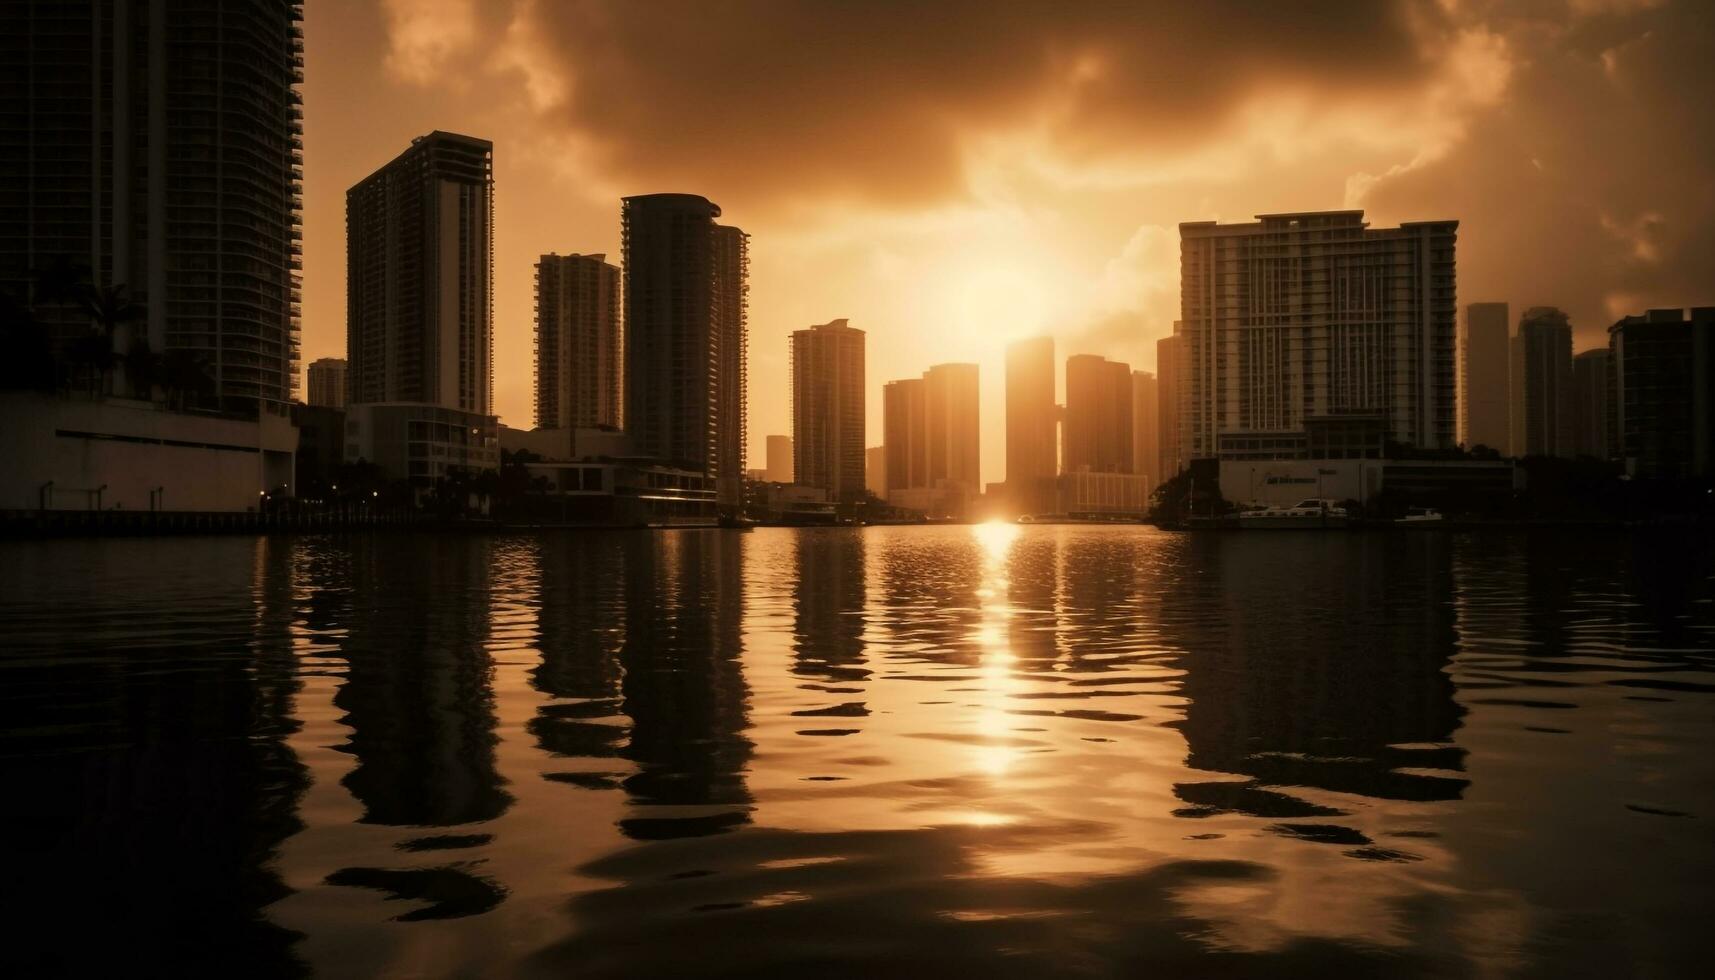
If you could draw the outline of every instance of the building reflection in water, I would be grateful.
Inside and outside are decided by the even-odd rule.
[[[863,697],[872,672],[868,665],[864,641],[866,605],[866,555],[863,535],[844,529],[818,529],[801,532],[793,541],[794,569],[792,612],[793,675],[800,679],[800,688],[830,694],[826,704],[794,711],[795,717],[828,719],[826,726],[807,720],[804,734],[846,734],[853,720],[870,714]]]
[[[0,737],[0,776],[5,786],[7,948],[0,961],[12,976],[230,974],[289,976],[306,972],[292,950],[296,935],[267,921],[260,910],[289,892],[272,864],[278,844],[301,827],[298,807],[308,776],[284,741],[294,728],[293,705],[298,685],[284,625],[292,615],[286,547],[277,541],[235,538],[213,541],[53,541],[24,545],[9,554],[6,599],[39,608],[35,618],[8,617],[4,685],[7,723]],[[56,942],[31,945],[25,937],[58,937]],[[196,562],[174,560],[188,549]]]
[[[633,582],[624,571],[649,538],[620,534],[586,534],[574,542],[555,535],[542,550],[538,620],[541,664],[532,673],[534,688],[554,699],[541,707],[528,727],[540,747],[563,761],[544,777],[554,781],[590,789],[617,789],[624,774],[620,761],[629,726],[622,713],[620,655],[631,629],[626,590]]]

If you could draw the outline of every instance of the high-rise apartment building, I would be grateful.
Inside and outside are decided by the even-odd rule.
[[[537,428],[620,427],[621,421],[620,269],[605,261],[605,254],[567,255],[550,254],[539,257],[535,274],[536,314],[536,375],[535,412]]]
[[[1474,303],[1466,306],[1459,355],[1459,403],[1458,442],[1465,447],[1484,446],[1504,454],[1510,445],[1510,317],[1507,303]]]
[[[1567,315],[1553,307],[1535,307],[1525,310],[1512,341],[1511,374],[1511,454],[1515,456],[1573,456],[1573,432],[1571,406],[1572,332]]]
[[[1580,352],[1573,359],[1571,408],[1572,422],[1572,449],[1574,455],[1602,460],[1611,459],[1614,454],[1609,442],[1610,422],[1609,400],[1612,386],[1611,369],[1611,352],[1606,346]]]
[[[346,403],[347,381],[347,361],[337,358],[321,358],[311,362],[307,370],[307,403],[311,406],[343,409]]]
[[[1708,478],[1715,474],[1715,306],[1686,310],[1653,309],[1642,315],[1624,317],[1609,329],[1614,385],[1611,408],[1612,442],[1629,475],[1645,479]]]
[[[1174,323],[1174,335],[1159,339],[1157,343],[1157,388],[1159,455],[1159,479],[1163,481],[1171,479],[1182,469],[1184,462],[1180,449],[1180,407],[1181,387],[1179,380],[1182,373],[1182,347],[1179,336],[1181,322]]]
[[[767,435],[766,440],[765,478],[768,482],[793,483],[795,478],[793,441],[791,437],[786,435]]]
[[[866,448],[866,465],[865,486],[867,491],[877,499],[884,500],[887,494],[886,471],[886,446],[874,446]]]
[[[1062,472],[1133,473],[1133,406],[1131,372],[1128,364],[1109,361],[1097,355],[1074,355],[1066,361],[1066,384],[1062,455]]]
[[[1153,489],[1161,481],[1159,422],[1159,386],[1154,372],[1134,371],[1131,376],[1132,394],[1132,450],[1133,472],[1148,477],[1148,486]]]
[[[978,364],[952,363],[933,366],[920,378],[891,382],[884,386],[884,450],[887,499],[894,504],[937,514],[961,514],[981,490],[980,463],[980,401]]]
[[[99,0],[22,0],[0,4],[0,69],[7,108],[0,123],[0,287],[26,301],[61,342],[90,330],[90,320],[76,305],[36,291],[37,274],[79,268],[96,287],[120,287],[146,310],[143,320],[115,332],[119,345],[145,338],[154,351],[193,351],[213,381],[213,395],[227,410],[284,413],[293,393],[298,367],[302,114],[297,85],[303,81],[302,4],[285,0],[153,0],[148,4]]]
[[[1209,222],[1181,223],[1183,377],[1179,429],[1185,458],[1290,458],[1311,453],[1311,428],[1325,422],[1347,433],[1363,428],[1378,447],[1387,440],[1422,449],[1450,449],[1455,441],[1455,221],[1411,222],[1396,228],[1370,229],[1360,210],[1261,215],[1256,222],[1226,225]]]
[[[701,196],[685,194],[655,194],[623,198],[624,425],[639,452],[714,479],[721,510],[730,512],[739,506],[744,468],[748,238],[740,229],[715,224],[721,208]]]
[[[928,486],[928,439],[926,426],[923,421],[926,417],[926,384],[922,378],[890,381],[883,386],[883,437],[886,460],[885,470],[886,488],[890,497],[893,492]]]
[[[864,331],[851,327],[844,318],[793,332],[790,339],[794,472],[798,484],[825,490],[831,501],[849,503],[861,500],[865,486],[865,442]]]
[[[347,338],[351,403],[417,403],[488,416],[492,410],[492,144],[484,139],[437,131],[413,140],[410,148],[347,191]]]
[[[1038,337],[1016,342],[1008,346],[1006,356],[1006,485],[1011,509],[1021,513],[1044,513],[1054,510],[1058,464],[1058,422],[1053,341],[1051,337]]]

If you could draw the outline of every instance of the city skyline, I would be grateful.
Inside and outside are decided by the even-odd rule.
[[[909,377],[933,362],[974,361],[982,368],[984,404],[1001,405],[1005,342],[1046,332],[1065,350],[1086,350],[1154,371],[1154,344],[1178,317],[1177,222],[1245,220],[1265,211],[1362,206],[1376,224],[1445,216],[1461,219],[1459,301],[1561,306],[1572,316],[1579,350],[1602,343],[1607,323],[1650,307],[1709,302],[1711,202],[1696,193],[1700,151],[1715,135],[1675,76],[1709,46],[1708,9],[1688,4],[1529,11],[1376,5],[1342,25],[1315,9],[1284,26],[1272,11],[1015,15],[998,27],[1016,81],[985,84],[980,51],[931,68],[923,94],[892,83],[852,89],[869,57],[891,52],[912,65],[931,64],[929,54],[839,17],[825,28],[837,71],[804,78],[771,48],[782,27],[741,9],[725,25],[693,7],[680,11],[685,30],[707,30],[709,50],[746,59],[773,82],[754,114],[722,72],[669,64],[640,41],[627,11],[579,36],[574,15],[534,4],[324,4],[307,9],[304,361],[343,353],[339,193],[405,139],[438,128],[489,134],[496,143],[495,408],[511,425],[529,422],[532,394],[529,265],[547,251],[619,254],[615,202],[627,194],[688,190],[721,202],[753,235],[750,456],[761,459],[765,433],[787,431],[785,336],[837,309],[870,330],[872,377]],[[1186,64],[1187,77],[1224,84],[1157,90],[1130,76],[1123,55],[1182,58],[1151,40],[1156,34],[1214,41],[1217,14],[1240,21],[1219,66]],[[831,105],[877,105],[857,128],[900,149],[900,163],[818,147],[850,147],[852,114],[802,115],[820,85],[842,94]],[[1326,50],[1282,53],[1255,40],[1270,28],[1330,32]],[[696,111],[744,136],[687,156],[687,141],[716,130],[665,125]],[[1004,476],[1003,418],[994,410],[984,418],[984,481]],[[909,13],[923,38],[940,38],[962,16],[955,7]],[[922,121],[917,106],[938,96],[953,108],[943,122]],[[795,165],[793,181],[759,180],[768,158]],[[1081,62],[1089,79],[1057,110],[1054,100]],[[1056,69],[1050,51],[1076,51],[1087,60]],[[634,110],[640,98],[662,102],[660,122]],[[573,75],[586,44],[610,50]],[[780,111],[814,126],[774,128]],[[871,392],[868,427],[879,432],[879,399]]]

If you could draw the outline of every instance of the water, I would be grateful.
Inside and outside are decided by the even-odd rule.
[[[5,780],[6,959],[35,975],[118,963],[134,974],[176,967],[258,975],[928,975],[1675,976],[1702,962],[1715,855],[1715,563],[1706,540],[1680,537],[1266,533],[1185,536],[1137,528],[987,526],[436,537],[406,535],[79,541],[0,544],[0,774]]]

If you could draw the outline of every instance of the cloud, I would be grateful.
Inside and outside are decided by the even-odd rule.
[[[455,77],[447,70],[450,64],[470,49],[476,41],[477,27],[475,0],[381,0],[386,19],[389,47],[384,63],[388,71],[396,77],[414,84],[425,85]]]

